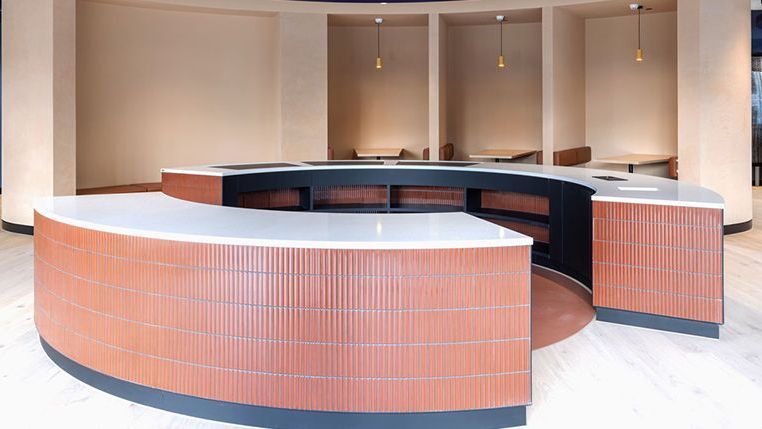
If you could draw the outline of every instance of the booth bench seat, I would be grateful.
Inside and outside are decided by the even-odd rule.
[[[454,146],[452,143],[448,143],[440,146],[439,151],[439,160],[446,161],[453,160],[454,156]],[[430,151],[428,147],[423,149],[422,158],[424,160],[430,160]]]
[[[587,163],[591,161],[591,148],[588,146],[577,147],[553,152],[553,165],[562,166],[573,166]],[[537,164],[543,164],[543,151],[539,151],[537,154]]]

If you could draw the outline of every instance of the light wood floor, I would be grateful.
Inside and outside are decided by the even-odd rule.
[[[564,341],[533,352],[533,403],[528,412],[529,428],[762,428],[762,190],[755,190],[755,222],[760,228],[749,232],[727,237],[725,242],[726,318],[720,341],[621,326],[594,321],[576,335]],[[53,365],[41,349],[32,319],[33,250],[31,237],[0,232],[0,427],[5,428],[229,428],[233,426],[178,415],[135,404],[98,391],[76,380]]]

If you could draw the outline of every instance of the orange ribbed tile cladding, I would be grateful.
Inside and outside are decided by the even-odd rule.
[[[478,409],[529,404],[531,398],[530,345],[530,246],[498,248],[411,250],[348,250],[273,248],[176,242],[101,232],[66,225],[35,214],[35,321],[42,337],[62,354],[96,371],[142,385],[203,398],[270,407],[353,412],[409,412]]]
[[[481,207],[485,209],[504,210],[529,213],[543,215],[548,215],[550,208],[548,197],[522,193],[490,190],[481,190]]]
[[[171,173],[162,172],[162,193],[176,198],[195,202],[219,205],[222,205],[222,177],[217,176]]]
[[[244,208],[261,209],[280,208],[295,207],[300,205],[300,196],[299,189],[290,188],[278,189],[240,193],[238,195],[238,206]]]
[[[723,226],[721,209],[701,208],[609,202],[593,201],[593,279],[594,305],[611,308],[716,323],[723,323]]]
[[[339,186],[317,186],[313,188],[313,203],[315,207],[337,205],[362,205],[385,206],[387,201],[387,187],[383,185],[341,185]]]
[[[464,204],[464,188],[441,187],[425,186],[393,186],[391,189],[391,202],[392,206],[399,205],[439,205],[452,206],[462,208]]]

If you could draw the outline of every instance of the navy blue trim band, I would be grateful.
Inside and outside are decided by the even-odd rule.
[[[597,320],[607,322],[648,328],[718,339],[719,337],[719,325],[714,323],[670,317],[601,307],[596,307],[597,316]]]
[[[724,235],[734,234],[747,231],[752,229],[752,220],[750,220],[734,224],[726,225],[724,226],[723,231]]]
[[[2,229],[10,232],[29,235],[33,235],[34,230],[33,226],[23,225],[13,223],[2,220],[1,225],[2,223]]]
[[[90,369],[68,358],[56,350],[40,337],[41,345],[49,357],[62,369],[76,378],[98,389],[127,400],[161,409],[191,416],[237,424],[263,427],[289,429],[303,428],[328,429],[351,427],[359,427],[373,429],[439,428],[444,429],[490,429],[526,425],[526,407],[522,406],[466,411],[410,413],[357,413],[296,410],[248,405],[200,398],[147,387],[112,377]]]

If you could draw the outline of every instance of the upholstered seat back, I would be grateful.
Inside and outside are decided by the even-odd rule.
[[[587,146],[573,148],[557,151],[554,152],[554,165],[563,166],[572,166],[586,163],[591,161],[591,148]],[[537,164],[542,164],[543,151],[539,151],[537,154]]]
[[[678,159],[675,155],[668,160],[668,176],[673,179],[678,179]]]
[[[448,161],[454,159],[454,146],[452,143],[448,143],[439,147],[439,159],[443,161]],[[429,149],[427,146],[423,151],[423,160],[430,160],[430,155]]]
[[[580,147],[557,151],[554,152],[554,165],[565,166],[572,166],[586,163],[591,161],[591,148],[587,146]]]

